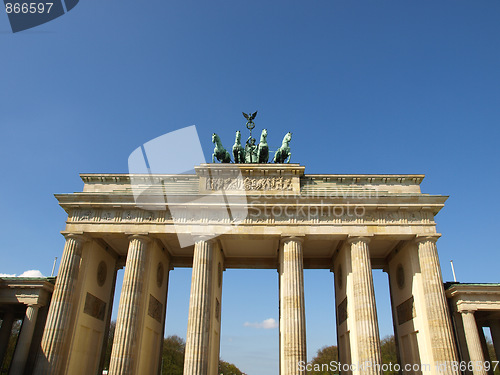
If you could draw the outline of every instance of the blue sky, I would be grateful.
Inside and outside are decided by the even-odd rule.
[[[270,148],[278,146],[285,132],[292,131],[293,161],[306,166],[306,173],[424,173],[423,193],[450,195],[446,206],[437,217],[438,229],[443,235],[438,244],[445,281],[453,279],[448,261],[453,258],[459,282],[498,282],[498,220],[500,85],[500,2],[496,0],[379,1],[151,1],[147,2],[82,0],[71,12],[45,25],[12,35],[6,15],[0,15],[1,66],[0,83],[0,169],[3,177],[0,186],[0,224],[3,230],[0,273],[18,274],[34,268],[49,276],[54,257],[62,255],[65,214],[52,195],[82,190],[79,172],[126,173],[128,156],[138,146],[163,134],[195,123],[208,161],[212,150],[211,135],[215,130],[228,148],[232,144],[235,130],[245,130],[241,111],[259,111],[256,131],[268,128]],[[277,375],[278,329],[257,329],[243,324],[278,318],[277,272],[273,271],[227,271],[224,282],[221,356],[250,374]],[[335,343],[333,296],[333,275],[325,271],[305,271],[309,357],[321,346]],[[190,272],[189,268],[171,271],[166,334],[186,335]],[[392,332],[386,275],[376,270],[374,274],[382,337]]]

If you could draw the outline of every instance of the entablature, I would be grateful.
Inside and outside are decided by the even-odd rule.
[[[371,174],[318,174],[306,175],[304,166],[296,164],[203,164],[194,168],[196,174],[80,174],[84,184],[83,192],[90,193],[113,193],[117,194],[146,189],[150,192],[167,190],[171,194],[178,193],[192,195],[224,190],[228,194],[240,194],[244,192],[254,194],[271,194],[314,196],[328,196],[335,192],[339,196],[350,193],[376,193],[380,195],[421,195],[420,184],[425,176],[420,174],[391,175]]]

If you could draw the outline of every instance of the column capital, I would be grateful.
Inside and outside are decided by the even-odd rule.
[[[373,235],[349,235],[346,241],[347,241],[348,244],[350,244],[361,241],[367,244],[370,242],[373,237]]]
[[[65,238],[66,240],[71,239],[72,239],[82,244],[86,242],[90,241],[90,237],[82,232],[62,232],[62,234]]]
[[[215,244],[217,240],[217,235],[208,233],[210,234],[193,233],[192,236],[195,244],[198,242],[207,242],[213,244]]]
[[[460,313],[464,315],[467,314],[474,314],[475,312],[475,310],[459,310]]]
[[[441,234],[437,233],[433,234],[417,234],[414,240],[417,244],[423,242],[429,241],[434,243],[438,242],[437,241],[441,236]]]
[[[27,308],[30,307],[36,309],[38,309],[44,306],[43,304],[37,303],[26,303]]]
[[[281,240],[280,238],[280,243],[283,244],[290,241],[294,241],[296,242],[303,243],[305,238],[305,236],[303,235],[282,235]]]
[[[149,237],[147,233],[139,233],[137,234],[128,234],[128,237],[129,241],[136,239],[144,242],[147,243],[151,242],[151,238]]]

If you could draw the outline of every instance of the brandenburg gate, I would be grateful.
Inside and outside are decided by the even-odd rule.
[[[256,268],[277,269],[279,279],[279,358],[281,375],[301,374],[297,363],[306,360],[306,325],[303,269],[331,269],[335,296],[337,335],[341,364],[361,364],[370,362],[373,366],[352,373],[382,374],[375,365],[382,363],[372,269],[382,269],[388,273],[395,333],[401,364],[430,364],[429,373],[456,374],[450,366],[439,372],[436,365],[458,360],[443,285],[436,244],[439,237],[434,217],[444,205],[446,196],[423,194],[419,188],[424,175],[308,175],[300,164],[257,164],[203,164],[195,167],[195,173],[170,175],[82,174],[83,192],[55,195],[68,217],[64,233],[66,242],[35,370],[35,374],[96,374],[102,371],[105,344],[109,327],[117,270],[125,266],[109,374],[158,374],[166,316],[167,294],[169,272],[176,267],[192,267],[192,276],[184,371],[184,375],[217,375],[221,326],[221,301],[224,269],[233,268]]]

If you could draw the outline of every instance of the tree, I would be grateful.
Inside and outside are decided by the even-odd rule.
[[[488,353],[491,361],[499,361],[498,360],[498,358],[496,356],[496,355],[492,341],[488,338],[487,339],[486,338],[487,342]],[[497,366],[496,370],[495,368],[495,364],[496,363],[492,362],[491,365],[494,370],[494,375],[500,375],[500,366]]]
[[[318,350],[316,355],[310,363],[312,370],[308,373],[311,375],[332,375],[340,373],[336,367],[330,365],[332,361],[337,362],[338,360],[338,350],[337,346],[325,346]]]
[[[338,350],[337,346],[326,346],[320,349],[319,349],[316,355],[310,363],[310,368],[313,370],[308,373],[311,375],[333,375],[339,373],[339,369],[335,366],[330,365],[331,361],[338,362]],[[383,364],[387,364],[392,363],[393,365],[397,363],[397,351],[394,336],[386,336],[381,342],[381,355]],[[398,371],[385,371],[384,375],[397,375]]]
[[[382,364],[388,364],[386,365],[392,364],[392,368],[398,363],[397,354],[397,349],[395,340],[394,335],[389,335],[391,336],[387,336],[381,340],[381,354]],[[397,375],[399,371],[384,371],[384,375]]]
[[[182,338],[175,336],[170,336],[164,339],[162,357],[162,375],[182,375],[184,367],[185,346],[185,342]],[[219,361],[219,374],[228,375],[242,375],[243,373],[233,364],[223,361]]]
[[[162,354],[161,370],[162,375],[183,375],[185,348],[185,341],[181,338],[175,335],[164,338]],[[111,321],[106,348],[106,352],[104,369],[109,369],[109,365],[116,326],[116,321]],[[244,375],[234,364],[220,360],[219,363],[219,374],[228,375]]]
[[[163,347],[162,360],[162,375],[183,375],[184,356],[185,348],[185,343],[183,339],[179,337],[174,335],[175,336],[170,336],[164,339]]]
[[[233,364],[220,360],[219,363],[219,374],[230,375],[243,375],[243,373]]]

